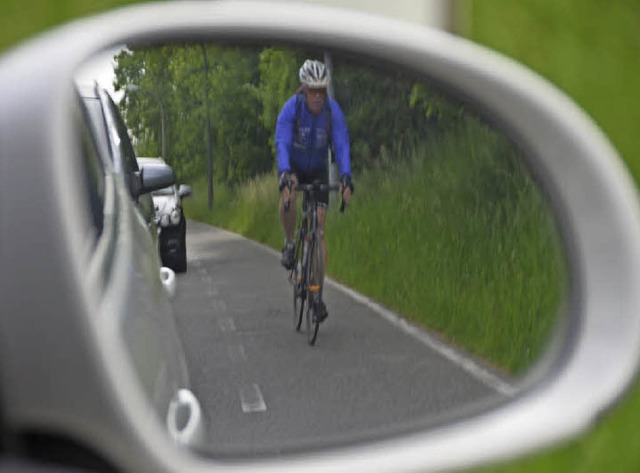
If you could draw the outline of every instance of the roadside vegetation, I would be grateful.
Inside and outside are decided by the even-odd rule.
[[[395,160],[391,155],[355,176],[357,189],[351,206],[341,215],[334,206],[327,222],[330,276],[380,302],[386,306],[511,374],[520,374],[538,359],[555,326],[566,277],[562,254],[548,207],[526,173],[512,147],[501,137],[474,119],[468,117],[420,146],[406,151],[407,157]],[[208,210],[206,180],[195,182],[194,198],[185,203],[187,216],[221,226],[267,244],[279,250],[282,246],[282,236],[277,217],[277,179],[274,172],[235,187],[215,185],[214,212]]]
[[[594,119],[616,146],[636,181],[640,182],[640,148],[637,138],[640,121],[640,108],[629,104],[640,104],[640,89],[637,85],[640,74],[640,4],[637,0],[610,2],[598,0],[568,0],[561,2],[550,0],[530,0],[515,2],[492,0],[474,1],[464,0],[461,4],[466,14],[465,26],[461,32],[475,41],[502,52],[527,65],[554,83],[580,104]],[[637,427],[637,420],[640,416],[640,384],[636,382],[634,388],[626,395],[619,406],[602,418],[601,422],[587,434],[561,447],[553,448],[549,453],[533,455],[525,459],[494,467],[478,470],[483,472],[508,473],[538,473],[543,472],[594,473],[610,470],[619,473],[634,473],[640,471],[640,431]]]

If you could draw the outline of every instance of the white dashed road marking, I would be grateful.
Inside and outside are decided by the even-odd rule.
[[[218,320],[218,326],[221,332],[232,332],[236,329],[234,320],[230,318],[226,317],[227,318],[222,318]]]
[[[224,300],[220,299],[213,299],[211,303],[212,303],[212,307],[215,312],[219,314],[228,312],[227,311],[227,306]]]
[[[242,409],[244,413],[266,412],[267,408],[261,392],[259,386],[255,383],[240,390],[240,397]]]
[[[413,325],[401,317],[385,308],[368,298],[338,283],[326,278],[325,282],[341,290],[362,304],[367,306],[394,326],[404,332],[412,336],[461,368],[487,386],[508,397],[512,397],[517,393],[517,389],[509,383],[485,369],[468,357],[446,344],[433,337],[418,327]]]

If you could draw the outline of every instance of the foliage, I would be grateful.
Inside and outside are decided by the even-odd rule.
[[[364,64],[356,58],[348,56],[339,56],[334,59],[335,71],[334,78],[336,99],[343,109],[349,128],[352,147],[353,165],[354,169],[364,169],[381,160],[397,159],[405,155],[403,150],[429,138],[429,126],[427,115],[420,109],[429,104],[423,103],[410,107],[411,90],[416,81],[397,70],[380,68],[369,64]]]
[[[221,184],[234,185],[272,169],[275,161],[274,131],[278,114],[283,104],[299,87],[297,75],[299,66],[306,57],[323,57],[323,52],[277,47],[260,47],[204,44],[184,44],[156,47],[133,48],[117,56],[116,89],[126,90],[120,106],[135,139],[138,155],[161,155],[161,114],[164,110],[167,161],[173,166],[180,179],[191,179],[207,173],[207,112],[210,118],[213,137],[214,180]],[[360,169],[405,155],[402,151],[427,138],[431,130],[435,132],[450,120],[455,120],[461,108],[448,98],[397,71],[381,69],[365,63],[353,57],[336,55],[334,59],[334,86],[336,97],[345,114],[351,141],[353,169]],[[139,87],[131,92],[131,84]]]
[[[261,52],[260,57],[259,71],[260,75],[259,96],[262,103],[262,111],[261,122],[266,130],[275,130],[278,113],[283,104],[299,86],[298,71],[301,61],[300,54],[292,50],[272,47],[268,47]],[[269,143],[272,154],[275,154],[275,143],[273,133],[270,133]]]
[[[208,145],[207,114],[211,122],[212,148],[215,179],[221,182],[237,183],[271,168],[271,161],[266,144],[267,132],[255,118],[262,108],[258,95],[258,75],[259,54],[257,50],[195,44],[136,49],[122,53],[117,57],[116,90],[124,88],[125,94],[121,106],[126,120],[136,140],[138,155],[150,154],[161,155],[160,149],[162,112],[164,111],[166,142],[166,158],[181,179],[187,179],[204,174],[207,167]],[[129,84],[137,85],[136,91],[126,90]]]

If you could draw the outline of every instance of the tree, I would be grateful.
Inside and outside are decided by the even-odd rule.
[[[201,44],[174,44],[160,47],[134,48],[117,56],[116,89],[125,89],[124,99],[121,104],[125,118],[135,138],[136,149],[140,155],[158,155],[160,148],[160,98],[165,113],[167,159],[180,179],[189,179],[207,173],[206,100],[208,94],[213,134],[214,177],[216,181],[235,184],[272,169],[275,162],[274,134],[277,117],[283,104],[299,87],[298,70],[305,58],[322,57],[322,51],[277,47],[261,47],[208,44],[204,49],[209,67],[205,72]],[[430,134],[442,120],[455,116],[458,105],[452,105],[432,88],[393,70],[383,69],[364,62],[361,58],[334,54],[334,87],[337,99],[345,113],[352,145],[352,160],[354,169],[401,160],[417,142],[428,139]],[[127,84],[136,84],[140,88],[135,92],[126,91]]]

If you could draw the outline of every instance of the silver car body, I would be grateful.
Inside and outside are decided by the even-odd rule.
[[[134,247],[131,258],[134,275],[131,287],[131,308],[126,312],[113,312],[121,316],[121,333],[144,389],[153,403],[161,421],[166,423],[168,429],[175,429],[175,404],[189,387],[189,377],[184,352],[175,322],[173,310],[162,288],[162,280],[166,283],[171,277],[166,268],[160,269],[157,248],[157,232],[151,192],[145,189],[144,173],[140,172],[124,122],[115,104],[106,91],[96,86],[79,88],[98,153],[107,170],[106,174],[121,186],[125,195],[129,197],[127,204],[117,208],[132,214],[131,229],[136,237],[132,241]],[[195,396],[191,401],[195,411],[200,411]]]

